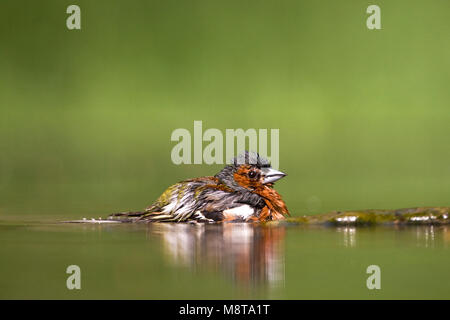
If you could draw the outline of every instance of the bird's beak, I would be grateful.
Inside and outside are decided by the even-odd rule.
[[[263,184],[273,183],[278,180],[286,176],[286,174],[280,171],[270,168],[264,168],[263,171],[264,177]]]

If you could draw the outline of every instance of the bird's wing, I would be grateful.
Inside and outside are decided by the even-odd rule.
[[[170,221],[179,222],[186,221],[190,219],[197,220],[202,220],[205,218],[199,215],[200,210],[205,203],[202,197],[206,190],[216,188],[219,183],[216,177],[203,177],[180,182],[168,188],[152,205],[147,208],[145,213],[140,218],[140,220],[162,221],[166,222]]]
[[[234,220],[246,220],[250,217],[259,213],[264,203],[258,195],[248,192],[236,191],[221,183],[220,180],[214,177],[204,177],[183,181],[170,187],[150,206],[146,209],[146,213],[141,216],[139,220],[161,221],[168,222],[181,222],[191,220],[201,221]]]

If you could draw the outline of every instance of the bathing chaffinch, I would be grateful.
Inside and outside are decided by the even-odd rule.
[[[214,176],[201,177],[183,181],[171,186],[151,205],[141,212],[126,212],[109,215],[109,219],[126,221],[161,222],[190,222],[196,221],[203,222],[226,221],[261,221],[280,220],[290,213],[281,197],[273,188],[274,182],[286,176],[283,172],[273,169],[267,159],[260,157],[257,153],[245,151]]]

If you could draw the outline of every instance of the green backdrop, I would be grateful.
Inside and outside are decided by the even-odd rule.
[[[193,120],[202,120],[204,128],[256,128],[280,128],[280,169],[289,174],[277,186],[293,215],[318,213],[336,209],[385,208],[449,205],[450,177],[450,49],[448,16],[450,5],[449,1],[210,1],[97,1],[1,1],[0,6],[0,215],[5,218],[52,219],[103,216],[111,212],[142,208],[148,205],[169,185],[183,179],[216,173],[221,165],[173,165],[169,154],[175,143],[170,141],[171,132],[178,127],[193,130]],[[82,30],[66,29],[66,7],[71,4],[80,5]],[[382,30],[368,30],[366,8],[371,4],[380,5]]]

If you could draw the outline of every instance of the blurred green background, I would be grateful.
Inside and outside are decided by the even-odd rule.
[[[173,165],[170,155],[175,143],[170,141],[172,131],[180,127],[193,131],[193,120],[203,120],[203,129],[280,128],[280,168],[289,175],[276,185],[294,216],[337,210],[423,206],[450,206],[450,29],[448,0],[340,1],[189,0],[131,1],[21,1],[4,0],[0,2],[0,241],[0,255],[7,263],[0,264],[0,298],[388,298],[448,298],[448,229],[368,230],[353,229],[309,230],[287,229],[285,243],[282,229],[279,242],[287,249],[271,249],[272,238],[260,245],[259,228],[251,234],[242,259],[252,271],[266,266],[258,260],[261,255],[285,268],[285,287],[276,292],[235,286],[213,266],[202,274],[164,259],[172,244],[194,262],[193,270],[206,258],[188,250],[184,237],[193,237],[191,250],[204,240],[189,233],[160,233],[135,226],[108,227],[94,226],[40,225],[44,222],[104,216],[112,212],[142,209],[154,201],[167,186],[187,178],[215,174],[222,165]],[[84,277],[81,292],[67,291],[65,268],[70,264],[80,264]],[[383,291],[367,291],[365,267],[378,263],[383,269]],[[66,29],[66,8],[71,4],[80,5],[82,30]],[[368,30],[366,8],[372,4],[380,5],[382,30]],[[226,231],[216,239],[234,239]],[[30,225],[19,220],[40,222]],[[210,254],[223,253],[213,248]]]
[[[104,215],[113,211],[143,208],[148,205],[169,185],[185,178],[215,174],[221,165],[173,165],[169,154],[175,143],[170,141],[171,132],[178,127],[193,130],[193,120],[203,120],[203,129],[250,128],[280,128],[280,168],[290,175],[276,187],[284,197],[293,215],[317,213],[337,209],[380,208],[449,205],[450,177],[450,44],[449,1],[376,1],[381,8],[382,30],[368,30],[366,24],[368,1],[166,1],[1,1],[0,10],[0,214],[4,216],[49,217],[79,217],[83,215]],[[66,29],[66,7],[77,3],[81,8],[82,30]]]

